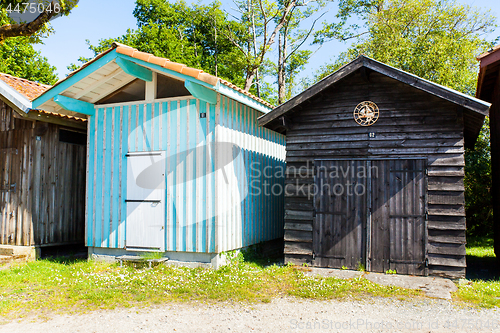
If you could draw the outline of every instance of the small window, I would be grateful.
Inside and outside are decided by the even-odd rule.
[[[163,75],[157,74],[157,99],[173,97],[188,96],[190,95],[189,91],[185,87],[183,81],[177,80]]]
[[[126,85],[100,100],[95,104],[108,104],[126,102],[141,101],[145,100],[145,81],[139,79],[135,79],[135,80]]]
[[[87,135],[84,133],[61,129],[60,131],[59,129],[59,141],[62,142],[71,144],[82,145],[86,145],[87,143]]]

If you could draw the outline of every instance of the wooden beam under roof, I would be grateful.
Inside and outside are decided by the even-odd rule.
[[[106,76],[105,74],[102,78],[91,84],[87,87],[85,88],[81,91],[74,95],[74,99],[78,99],[95,89],[96,89],[110,81],[110,80],[114,78],[122,73],[122,69],[119,67]]]
[[[75,112],[87,115],[94,115],[95,111],[94,104],[78,100],[62,95],[58,95],[54,97],[53,101],[66,110]]]
[[[128,74],[135,77],[148,82],[152,81],[153,77],[152,72],[151,70],[137,64],[128,60],[126,60],[120,57],[116,57],[115,61],[122,70]]]

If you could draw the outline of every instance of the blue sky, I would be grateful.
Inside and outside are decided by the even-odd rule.
[[[80,0],[79,4],[69,16],[56,19],[52,23],[55,32],[44,40],[44,45],[35,45],[36,49],[41,51],[42,55],[48,58],[49,62],[57,68],[59,78],[63,78],[69,72],[65,67],[74,62],[81,56],[91,57],[93,55],[84,41],[88,38],[92,44],[97,44],[99,39],[119,36],[125,33],[128,28],[136,28],[136,22],[132,13],[135,6],[135,0]],[[317,51],[310,60],[304,74],[308,76],[321,66],[346,48],[346,44],[338,42],[330,42]],[[490,9],[495,16],[500,17],[500,0],[460,0],[463,2],[478,7]],[[499,27],[489,38],[495,38],[500,35]],[[224,0],[222,2],[228,6],[227,11],[231,8],[232,1]],[[210,2],[206,0],[200,2]],[[330,15],[334,15],[332,10]]]

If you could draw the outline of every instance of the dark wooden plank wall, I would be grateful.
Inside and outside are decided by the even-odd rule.
[[[50,245],[84,242],[85,173],[86,167],[86,146],[70,144],[59,141],[59,125],[14,118],[14,111],[2,101],[0,105],[0,163],[1,167],[0,182],[1,186],[0,199],[0,244],[13,245]]]
[[[426,182],[425,171],[425,160],[419,159],[404,159],[395,160],[375,161],[371,164],[378,165],[377,170],[382,178],[374,178],[373,185],[374,189],[373,196],[377,199],[384,195],[387,201],[378,201],[374,199],[372,223],[372,270],[383,273],[390,269],[402,274],[421,275],[427,275],[425,264],[425,241],[427,237],[425,227],[425,186]],[[379,235],[386,239],[381,240]]]
[[[465,232],[464,187],[463,183],[464,165],[463,110],[455,105],[382,75],[372,72],[367,79],[358,72],[340,82],[310,102],[305,104],[289,115],[291,127],[287,132],[287,189],[285,203],[285,258],[287,262],[301,263],[312,260],[313,201],[308,189],[314,181],[313,160],[318,159],[355,158],[403,158],[422,157],[427,158],[428,172],[428,240],[427,249],[429,261],[429,274],[456,277],[463,277],[465,273]],[[380,118],[372,127],[361,127],[353,121],[353,110],[358,103],[367,100],[375,102],[380,110]],[[376,133],[375,138],[368,137],[370,132]]]
[[[355,188],[346,184],[359,184],[366,188],[367,177],[358,177],[358,168],[365,168],[365,161],[316,161],[316,190],[322,194],[315,196],[316,217],[313,221],[313,247],[315,255],[313,265],[323,267],[345,267],[351,269],[357,269],[360,264],[364,265],[366,231],[365,233],[367,211],[366,206],[366,194],[354,195]],[[332,176],[332,170],[341,170],[338,175]]]

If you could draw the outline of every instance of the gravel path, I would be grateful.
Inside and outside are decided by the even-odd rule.
[[[90,332],[230,332],[389,332],[500,332],[500,312],[496,309],[476,309],[460,307],[446,300],[422,299],[408,301],[380,298],[371,298],[361,301],[315,301],[292,298],[278,298],[267,304],[242,305],[190,303],[171,303],[167,305],[137,309],[121,309],[106,311],[97,311],[82,315],[55,315],[47,321],[35,321],[27,319],[0,325],[0,332],[41,332],[45,333]]]

